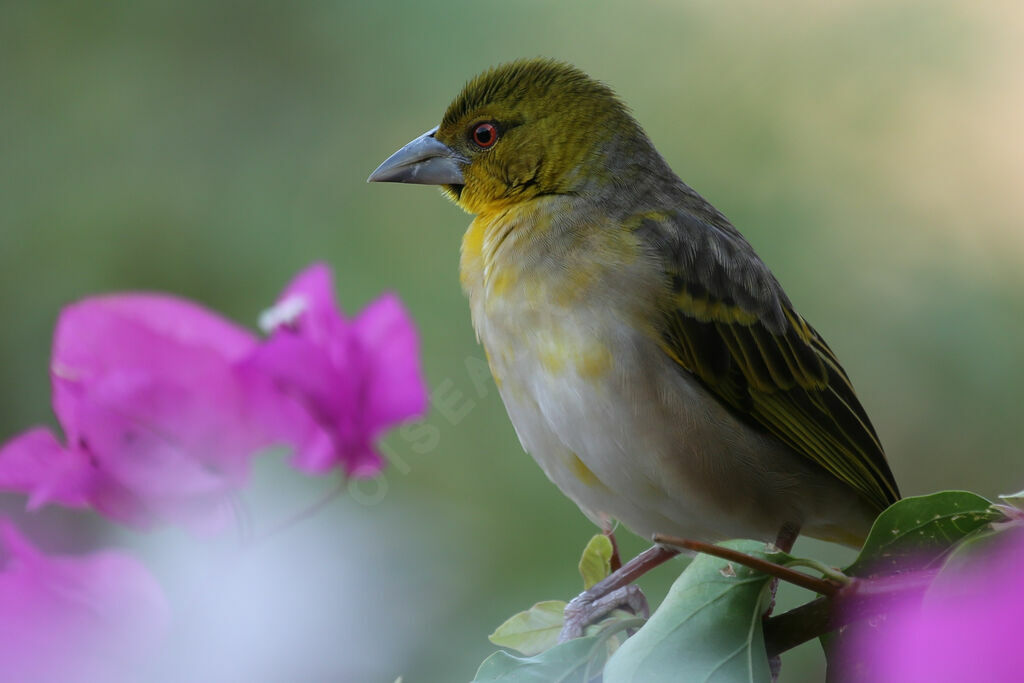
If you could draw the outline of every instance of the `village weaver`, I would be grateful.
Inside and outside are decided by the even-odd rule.
[[[731,222],[674,174],[625,106],[608,87],[565,63],[533,58],[496,67],[472,79],[448,107],[439,125],[390,156],[368,180],[438,185],[458,205],[475,216],[462,240],[460,281],[470,303],[473,324],[519,440],[553,482],[595,523],[608,530],[615,519],[645,538],[660,533],[713,542],[733,538],[766,539],[788,549],[798,533],[853,546],[860,545],[878,513],[900,497],[879,440],[836,356],[818,333],[794,309],[778,281]],[[639,563],[649,568],[675,552],[655,546],[583,599],[592,603],[633,580]]]

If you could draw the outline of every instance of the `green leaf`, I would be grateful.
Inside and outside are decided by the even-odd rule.
[[[504,683],[586,683],[599,674],[607,650],[604,637],[584,637],[562,643],[537,656],[526,658],[513,656],[503,651],[496,652],[481,664],[474,679],[474,683],[497,681]]]
[[[1018,509],[1024,510],[1024,490],[1023,490],[1013,494],[1001,495],[998,497],[1008,504]]]
[[[762,617],[767,607],[767,586],[772,578],[743,566],[707,555],[698,555],[675,582],[658,610],[643,627],[614,653],[605,668],[605,683],[655,683],[663,681],[733,682],[769,682],[771,678],[762,631]],[[758,557],[783,564],[790,558],[782,552],[767,553],[765,543],[756,541],[730,541],[721,545]]]
[[[993,560],[1024,543],[1024,524],[1016,522],[999,526],[999,528],[982,530],[972,535],[957,546],[945,561],[941,569],[929,586],[924,598],[925,602],[948,599],[950,595],[956,595],[973,589],[988,567],[992,566]]]
[[[564,610],[567,602],[551,600],[539,602],[529,609],[512,616],[497,628],[488,638],[493,644],[503,647],[508,647],[528,656],[536,655],[556,645],[564,622]]]
[[[604,534],[597,534],[592,537],[583,551],[579,564],[579,571],[584,581],[584,590],[587,590],[610,574],[611,570],[611,560],[613,553],[613,546],[610,539]]]
[[[1004,518],[987,499],[967,491],[944,491],[929,495],[902,499],[885,510],[876,520],[856,561],[844,571],[848,575],[865,576],[911,570],[923,567],[942,557],[952,546],[990,523]]]

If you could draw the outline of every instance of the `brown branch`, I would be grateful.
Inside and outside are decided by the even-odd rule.
[[[832,596],[839,592],[840,586],[834,582],[810,576],[781,565],[737,551],[720,546],[693,540],[655,534],[653,540],[657,543],[703,553],[737,563],[823,595]]]
[[[765,619],[764,634],[767,653],[769,658],[848,624],[877,616],[891,610],[895,603],[920,596],[934,578],[935,572],[914,572],[869,579],[855,579],[848,585],[841,588],[831,597],[822,597],[787,612]]]
[[[764,625],[764,633],[767,655],[772,658],[794,647],[851,623],[889,612],[895,603],[920,596],[934,578],[935,572],[910,572],[866,579],[853,578],[849,584],[844,586],[824,579],[819,579],[778,564],[718,545],[657,534],[653,537],[656,543],[703,553],[731,561],[818,593],[824,596],[786,612],[767,618]]]
[[[803,643],[835,630],[844,625],[838,617],[840,613],[830,598],[819,598],[787,612],[769,618],[765,621],[763,630],[767,655],[772,658]]]

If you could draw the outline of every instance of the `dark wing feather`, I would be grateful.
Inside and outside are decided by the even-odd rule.
[[[669,254],[667,278],[671,292],[658,331],[664,351],[746,421],[762,428],[846,483],[881,510],[900,497],[878,438],[844,370],[822,337],[793,309],[779,283],[738,232],[713,210],[702,217],[686,210],[634,217],[638,236],[661,256]]]

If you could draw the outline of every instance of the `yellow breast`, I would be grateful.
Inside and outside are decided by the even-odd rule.
[[[564,199],[552,198],[502,206],[477,214],[464,235],[461,248],[460,281],[470,299],[510,296],[515,285],[522,285],[515,295],[531,298],[534,306],[568,306],[618,282],[628,281],[637,264],[641,244],[633,232],[620,226],[610,226],[598,221],[567,220],[570,211],[558,206]]]
[[[478,215],[465,233],[462,244],[460,280],[470,302],[474,327],[486,350],[497,382],[509,391],[515,391],[517,382],[506,388],[510,373],[525,381],[536,371],[555,376],[567,373],[595,380],[607,374],[614,366],[614,351],[601,323],[624,318],[635,305],[626,295],[631,270],[637,266],[639,246],[631,232],[575,222],[570,230],[558,223],[558,214],[541,200]]]

